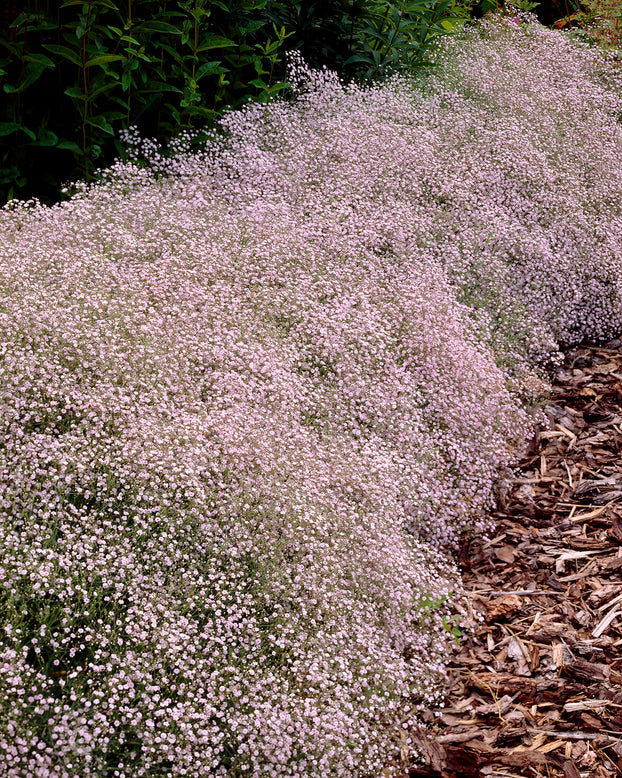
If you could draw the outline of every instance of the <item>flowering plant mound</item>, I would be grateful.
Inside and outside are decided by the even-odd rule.
[[[180,154],[168,161],[146,143],[151,165],[117,164],[104,182],[53,208],[17,203],[0,215],[0,480],[0,602],[5,624],[0,643],[0,775],[17,776],[372,775],[408,740],[403,729],[437,690],[448,637],[442,604],[457,585],[448,553],[463,528],[483,525],[499,466],[508,462],[530,427],[508,380],[551,357],[558,340],[605,336],[620,326],[622,133],[614,115],[621,107],[603,58],[554,34],[498,20],[439,52],[439,67],[424,89],[404,79],[368,89],[342,86],[330,73],[313,73],[293,63],[298,99],[228,114],[224,134],[200,154]],[[554,130],[576,147],[570,162],[549,135]]]

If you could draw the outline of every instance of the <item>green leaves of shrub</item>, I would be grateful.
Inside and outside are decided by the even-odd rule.
[[[444,30],[440,21],[451,19],[454,0],[400,0],[393,2],[358,0],[282,2],[278,0],[172,0],[166,4],[152,0],[58,0],[47,4],[45,13],[34,0],[27,1],[25,9],[0,36],[0,85],[5,96],[0,106],[0,199],[37,195],[56,200],[59,185],[68,179],[95,177],[97,169],[124,151],[116,138],[119,131],[137,125],[141,133],[166,141],[180,132],[195,129],[213,121],[228,106],[235,107],[251,99],[266,102],[286,88],[283,49],[299,49],[312,65],[326,64],[351,76],[370,78],[385,72],[418,64],[433,38]]]
[[[327,2],[323,0],[310,0],[306,2],[269,3],[269,12],[276,23],[284,25],[293,34],[288,47],[299,49],[307,62],[314,66],[323,65],[342,71],[347,75],[365,79],[378,77],[382,73],[415,67],[423,62],[427,50],[437,36],[452,30],[467,15],[457,0],[399,0],[392,2],[373,0],[342,0],[338,2]]]
[[[400,0],[396,2],[374,2],[357,33],[360,50],[344,62],[346,66],[355,64],[363,69],[364,77],[369,78],[377,76],[381,70],[389,71],[411,68],[421,63],[428,47],[437,35],[445,33],[447,28],[440,23],[448,17],[459,18],[452,12],[453,0]]]
[[[137,124],[143,133],[166,139],[183,130],[195,128],[214,118],[226,105],[236,105],[250,98],[267,100],[287,85],[274,81],[274,71],[287,31],[276,28],[263,12],[267,0],[180,0],[166,4],[149,0],[65,0],[50,9],[49,16],[37,9],[33,1],[0,37],[0,84],[5,96],[0,109],[0,197],[43,195],[53,199],[63,178],[93,178],[96,168],[123,151],[115,137],[119,130]]]

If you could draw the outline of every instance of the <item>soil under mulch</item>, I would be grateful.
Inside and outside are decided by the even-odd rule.
[[[411,767],[408,775],[430,778],[474,778],[478,776],[540,776],[569,778],[622,776],[622,342],[614,341],[605,348],[581,348],[568,354],[558,374],[545,412],[548,422],[542,425],[501,500],[495,515],[497,528],[493,539],[471,538],[463,544],[460,555],[465,587],[479,628],[457,645],[450,669],[450,683],[443,712],[425,711],[429,730],[409,733],[415,738],[428,766]]]

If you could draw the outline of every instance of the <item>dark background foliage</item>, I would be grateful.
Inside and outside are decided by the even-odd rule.
[[[285,88],[284,50],[299,49],[309,64],[330,66],[349,76],[366,77],[420,60],[433,37],[452,24],[454,0],[402,0],[392,3],[367,0],[309,0],[298,2],[269,0],[79,0],[7,0],[0,23],[0,200],[37,196],[46,201],[57,199],[62,182],[80,178],[88,180],[123,151],[118,132],[135,125],[141,134],[166,142],[182,130],[208,128],[223,109],[252,99],[266,101]]]
[[[63,182],[96,177],[96,171],[124,153],[118,132],[136,126],[141,134],[165,143],[183,131],[210,128],[224,108],[253,100],[267,101],[287,88],[284,53],[297,48],[311,66],[328,66],[349,78],[369,79],[402,68],[413,68],[425,60],[426,51],[438,35],[449,31],[472,9],[462,0],[257,0],[5,0],[0,23],[0,201],[36,196],[48,203],[58,199]]]

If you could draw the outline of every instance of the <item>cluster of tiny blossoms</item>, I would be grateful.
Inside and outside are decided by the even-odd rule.
[[[445,233],[436,242],[437,255],[462,291],[459,299],[493,317],[487,340],[498,350],[526,355],[532,361],[542,361],[552,341],[571,346],[585,339],[607,339],[618,335],[622,326],[622,69],[616,55],[533,23],[529,14],[486,22],[440,48],[437,59],[438,71],[426,83],[433,131],[443,140],[427,176],[429,194],[438,209],[445,211]]]
[[[111,168],[107,180],[52,208],[20,203],[0,213],[0,613],[0,775],[13,776],[372,776],[408,741],[404,734],[418,706],[433,699],[447,647],[442,604],[456,583],[445,553],[490,503],[496,473],[525,435],[529,420],[508,388],[508,377],[549,358],[557,341],[612,335],[622,323],[619,288],[622,271],[622,137],[615,77],[602,57],[555,34],[503,21],[486,25],[438,53],[439,66],[423,91],[405,79],[369,89],[342,86],[333,75],[292,65],[299,98],[231,113],[205,152],[164,158],[153,144],[141,144],[150,165],[135,160]]]

